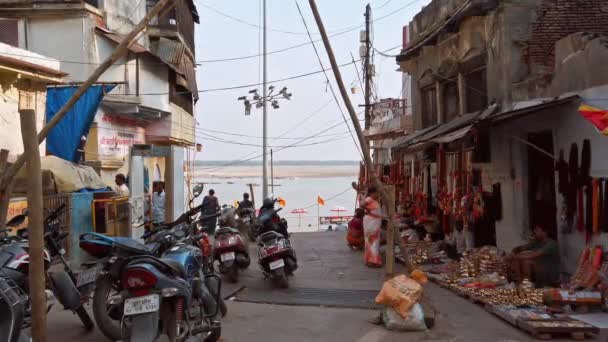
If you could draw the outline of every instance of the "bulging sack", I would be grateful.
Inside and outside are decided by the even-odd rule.
[[[384,282],[382,289],[376,298],[376,303],[390,307],[394,309],[404,318],[407,318],[411,309],[419,300],[422,294],[422,286],[416,281],[404,275],[398,275]]]
[[[427,331],[428,329],[425,323],[424,316],[424,312],[421,305],[417,303],[412,308],[406,318],[402,317],[401,315],[392,308],[385,308],[383,312],[383,321],[386,328],[390,330],[399,331]]]

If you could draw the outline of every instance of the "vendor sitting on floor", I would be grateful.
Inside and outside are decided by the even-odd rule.
[[[559,250],[556,241],[549,237],[547,227],[538,225],[534,229],[534,234],[535,240],[528,244],[514,248],[509,258],[511,265],[514,280],[520,283],[524,279],[532,280],[538,288],[546,286],[553,286],[558,285],[559,281],[560,269]]]
[[[445,242],[445,249],[447,254],[450,259],[458,260],[466,249],[468,249],[463,223],[462,221],[456,221],[455,226],[456,230],[446,235],[444,240]]]
[[[361,208],[356,208],[354,217],[348,222],[347,242],[350,248],[354,250],[363,249],[364,245],[363,219],[366,212]]]

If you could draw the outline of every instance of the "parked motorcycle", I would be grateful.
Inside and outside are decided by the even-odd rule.
[[[28,302],[28,297],[11,279],[0,270],[0,341],[15,342],[29,342],[30,339],[22,332],[22,327],[24,323],[25,312]]]
[[[211,256],[211,246],[208,236],[200,232],[197,228],[201,221],[210,216],[192,219],[201,212],[202,208],[198,206],[181,215],[176,221],[163,227],[157,232],[146,234],[142,237],[146,244],[142,244],[131,238],[121,237],[110,237],[95,233],[88,233],[80,236],[80,247],[96,259],[101,268],[95,281],[95,291],[93,297],[93,313],[98,326],[104,335],[112,340],[121,340],[123,332],[121,326],[124,311],[121,294],[125,289],[122,277],[123,269],[131,262],[134,257],[159,257],[173,246],[169,243],[163,243],[163,239],[171,235],[169,231],[179,225],[188,230],[184,237],[192,236],[188,243],[199,248],[203,256],[203,265],[204,283],[215,299],[221,293],[221,283],[218,277],[211,277],[215,274],[213,267],[208,267]],[[221,313],[225,316],[226,310],[225,302],[220,298]],[[195,198],[202,192],[202,188],[195,192]],[[180,241],[176,238],[173,242]]]
[[[81,300],[81,295],[76,286],[74,276],[64,257],[65,251],[61,246],[61,241],[65,239],[69,234],[60,231],[57,219],[65,208],[65,204],[50,213],[45,220],[44,227],[45,248],[44,252],[45,264],[45,273],[47,286],[66,310],[70,310],[78,316],[87,330],[92,330],[94,325]],[[4,244],[0,250],[0,268],[4,269],[4,274],[9,276],[25,293],[29,293],[29,255],[28,228],[18,230],[17,236],[8,237],[4,231]],[[26,213],[15,217],[7,223],[7,227],[18,227],[25,219]],[[64,265],[64,271],[49,272],[49,268],[52,261],[59,259]]]
[[[264,227],[265,232],[260,235],[257,241],[258,261],[265,278],[269,278],[280,288],[289,288],[288,277],[298,268],[296,254],[287,237],[276,231],[281,231],[283,227],[278,226],[283,222],[277,219],[278,215],[276,215],[282,208],[278,209],[268,209],[261,213],[259,217],[260,224]]]
[[[158,338],[167,338],[171,341],[185,341],[203,335],[205,341],[217,341],[221,334],[219,299],[219,293],[214,297],[205,284],[205,280],[211,277],[217,277],[216,281],[221,283],[217,275],[203,275],[203,256],[200,249],[192,245],[191,241],[199,239],[199,236],[188,236],[190,230],[185,223],[155,236],[154,242],[171,246],[158,258],[150,256],[131,257],[121,272],[122,283],[127,291],[121,293],[124,304],[123,328],[122,341],[154,341]]]
[[[225,208],[220,219],[220,228],[215,231],[215,240],[213,250],[214,258],[219,264],[219,272],[230,281],[234,283],[238,281],[239,274],[239,270],[245,270],[250,264],[249,251],[238,229],[231,227],[230,224],[235,222],[234,217],[234,208]]]

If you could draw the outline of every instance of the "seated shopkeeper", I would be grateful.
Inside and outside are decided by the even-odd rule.
[[[560,269],[559,250],[556,241],[550,238],[548,234],[548,230],[546,226],[537,225],[534,230],[534,241],[528,244],[514,248],[511,255],[509,257],[513,273],[513,277],[516,282],[521,282],[526,278],[534,282],[537,287],[555,286],[559,284]]]

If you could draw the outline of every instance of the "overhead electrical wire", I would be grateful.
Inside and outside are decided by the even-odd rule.
[[[303,142],[314,138],[345,123],[341,120],[340,122],[314,134],[304,139],[302,139],[294,143],[280,148],[272,152],[278,152],[290,148]],[[262,157],[264,155],[263,153],[258,155],[245,159],[229,162],[218,166],[211,167],[207,167],[197,168],[200,170],[216,170],[235,165]]]
[[[234,57],[218,58],[204,60],[194,61],[195,64],[225,62],[256,58],[263,56],[262,52],[257,54]],[[415,0],[387,14],[376,19],[375,23],[389,17],[422,0]],[[305,46],[310,45],[311,41],[268,52],[267,55],[271,55],[280,53]],[[359,26],[350,28],[346,30],[340,31],[329,35],[330,38],[336,37],[353,31],[360,28],[364,27],[364,24]],[[96,63],[79,61],[63,60],[59,60],[59,62],[71,64],[98,65],[102,63]],[[26,57],[44,60],[58,61],[55,59],[43,57],[16,55],[16,53],[14,56]],[[116,65],[125,65],[129,63],[123,63],[121,64],[113,64]],[[318,39],[313,42],[320,42],[322,39]],[[166,63],[159,62],[154,64],[164,64]],[[2,53],[5,55],[12,55],[10,54]]]
[[[377,7],[372,8],[375,10],[381,9],[386,6],[393,1],[391,0],[387,0],[386,2],[381,5]]]
[[[363,154],[351,129],[346,118],[346,116],[339,101],[323,65],[322,60],[317,49],[315,43],[314,45],[313,39],[298,2],[297,0],[294,0],[295,3],[309,38],[320,66],[323,71],[325,77],[327,81],[335,102],[338,107],[350,134],[355,145],[361,157],[363,158]]]
[[[200,4],[200,5],[222,16],[232,20],[254,28],[261,29],[264,27],[260,24],[256,24],[234,16],[224,12],[216,8],[206,4],[199,0],[195,1]],[[270,27],[267,27],[267,30],[274,32],[287,34],[294,35],[307,35],[307,32],[297,32],[285,30],[278,29]],[[340,32],[340,31],[356,29],[361,27],[361,24],[356,26],[352,26],[339,29],[331,30],[334,32]]]

